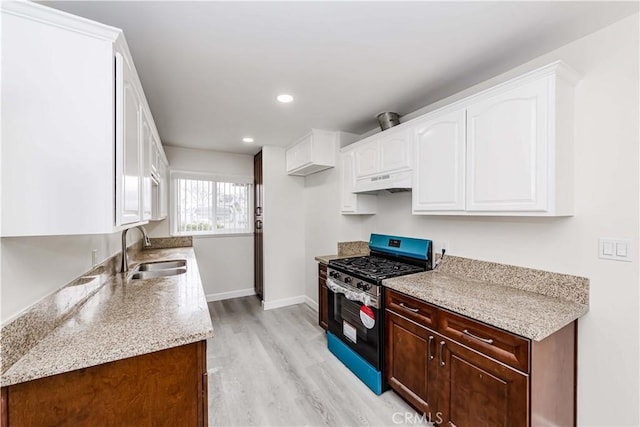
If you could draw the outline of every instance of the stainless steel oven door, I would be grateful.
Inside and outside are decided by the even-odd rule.
[[[378,303],[374,296],[376,307],[365,304],[357,299],[365,299],[363,293],[353,292],[354,293],[344,292],[340,287],[332,286],[328,285],[328,327],[331,332],[377,369],[381,371],[381,356],[380,352],[382,325],[381,310],[377,307]]]

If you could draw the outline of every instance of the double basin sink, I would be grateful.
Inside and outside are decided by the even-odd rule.
[[[187,268],[186,266],[187,262],[183,259],[173,260],[142,263],[137,266],[132,272],[129,278],[133,280],[147,279],[178,275],[186,273]]]

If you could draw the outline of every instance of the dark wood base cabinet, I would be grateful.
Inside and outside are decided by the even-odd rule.
[[[386,289],[386,378],[391,388],[418,410],[425,414],[436,426],[467,427],[500,427],[575,426],[575,349],[576,321],[538,343],[453,313],[395,291]]]
[[[320,262],[318,267],[319,273],[318,300],[319,305],[318,309],[319,317],[319,325],[326,331],[328,328],[328,294],[327,296],[328,289],[326,284],[327,272],[327,265]]]
[[[0,419],[2,427],[43,426],[207,426],[207,404],[206,341],[186,345],[27,382],[2,388],[2,415]]]

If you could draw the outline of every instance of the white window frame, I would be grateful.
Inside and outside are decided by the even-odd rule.
[[[170,213],[169,218],[170,236],[214,237],[244,236],[253,234],[254,212],[253,206],[254,202],[253,197],[253,189],[254,181],[253,177],[247,176],[224,175],[201,172],[178,170],[171,169],[169,174],[170,176]],[[201,180],[219,182],[249,185],[249,191],[247,205],[247,227],[245,230],[234,232],[225,231],[221,232],[209,231],[195,231],[181,232],[177,231],[178,221],[177,183],[179,179]],[[213,215],[215,219],[215,205]]]

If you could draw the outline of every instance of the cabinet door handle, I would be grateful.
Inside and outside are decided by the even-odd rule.
[[[400,306],[405,309],[415,313],[418,313],[419,309],[417,308],[413,308],[406,306],[403,302],[399,303]]]
[[[429,336],[428,341],[428,360],[433,360],[434,358],[434,357],[431,350],[431,345],[434,338],[433,336]]]
[[[255,215],[257,216],[261,216],[262,210],[262,208],[260,207],[256,207],[255,210]]]
[[[445,363],[443,359],[443,349],[445,345],[445,341],[441,341],[440,343],[439,352],[439,358],[440,366],[445,366]]]
[[[464,329],[463,334],[464,334],[475,339],[488,344],[493,344],[493,339],[488,339],[479,337],[471,333],[466,329]]]
[[[256,229],[262,229],[262,222],[261,220],[257,220],[255,225],[256,227]]]

